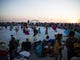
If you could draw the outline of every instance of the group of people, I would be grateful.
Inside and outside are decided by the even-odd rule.
[[[50,55],[48,56],[55,57],[55,60],[59,60],[57,59],[61,60],[63,56],[62,53],[62,51],[64,48],[65,45],[67,49],[67,59],[70,60],[71,60],[72,57],[76,56],[80,56],[80,46],[79,48],[80,44],[80,40],[74,37],[75,33],[74,31],[70,31],[70,32],[67,39],[64,43],[63,45],[61,40],[63,36],[61,35],[63,34],[59,34],[55,35],[55,39],[51,40],[53,39],[48,39],[49,37],[48,35],[47,38],[48,40],[47,41],[45,40],[37,42],[36,43],[36,48],[35,49],[37,54],[39,54],[37,55],[41,57],[42,55],[42,57],[45,56]]]
[[[67,54],[68,60],[71,60],[72,57],[76,55],[79,56],[80,56],[80,40],[78,38],[74,37],[75,33],[75,29],[74,31],[71,27],[68,26],[67,30],[69,27],[70,31],[68,31],[67,38],[68,39],[64,41],[64,44],[62,44],[62,40],[63,36],[62,34],[57,34],[55,35],[55,39],[50,39],[50,36],[48,34],[48,29],[49,25],[47,24],[46,23],[45,30],[45,31],[46,36],[47,34],[46,39],[38,41],[36,41],[32,43],[31,42],[29,39],[30,38],[26,38],[24,42],[20,43],[20,40],[16,40],[14,36],[15,35],[11,35],[11,40],[9,42],[9,49],[3,50],[0,49],[0,59],[3,60],[8,60],[8,59],[12,60],[16,60],[21,58],[25,60],[28,60],[30,57],[32,53],[30,52],[33,51],[34,51],[38,57],[47,57],[45,56],[55,57],[55,60],[59,60],[57,59],[61,60],[63,58],[62,51],[64,48],[65,45],[67,49]],[[28,28],[29,27],[25,24],[24,23],[21,27],[21,29],[22,29],[24,34],[29,35],[30,34]],[[39,28],[38,30],[35,26],[31,26],[31,28],[32,28],[34,33],[33,36],[33,37],[37,37],[36,36],[38,33],[41,34],[41,29]],[[51,26],[54,31],[57,32],[56,28],[58,27],[61,28],[61,27],[55,24]],[[16,28],[16,33],[18,31],[19,27],[18,25]],[[11,24],[10,32],[11,30],[12,32],[13,27]],[[4,44],[3,42],[2,44]]]
[[[10,60],[18,60],[19,59],[28,60],[30,56],[31,43],[30,41],[29,43],[29,39],[26,39],[26,41],[21,43],[21,45],[18,39],[17,41],[13,35],[11,35],[11,39],[9,43],[9,49],[8,53],[9,57],[7,58]],[[19,49],[19,47],[20,47],[20,48]]]
[[[51,57],[56,57],[56,60],[57,60],[58,56],[58,55],[62,56],[61,52],[62,54],[61,50],[63,49],[63,44],[61,43],[62,35],[63,34],[57,34],[56,36],[55,34],[55,39],[49,39],[49,36],[46,36],[46,39],[42,41],[39,41],[34,43],[34,47],[36,54],[40,57],[46,57],[47,55]],[[60,46],[60,50],[59,48]],[[61,60],[61,56],[60,59]]]
[[[80,50],[79,52],[80,48],[80,46],[79,48],[80,44],[79,39],[78,41],[78,39],[74,37],[75,33],[74,31],[70,31],[70,32],[67,39],[64,43],[63,45],[61,40],[63,36],[61,35],[63,34],[59,34],[55,35],[55,39],[50,39],[49,36],[46,36],[46,39],[42,40],[44,41],[39,41],[32,43],[30,42],[28,38],[27,38],[25,42],[22,42],[21,47],[21,51],[18,51],[17,53],[17,49],[19,45],[19,42],[16,41],[13,37],[13,35],[11,40],[10,43],[12,45],[9,45],[10,49],[9,47],[10,51],[10,57],[11,59],[16,58],[16,55],[19,56],[19,54],[21,58],[21,53],[23,57],[24,55],[24,58],[29,59],[31,52],[30,54],[31,50],[35,52],[36,53],[38,57],[46,57],[47,55],[51,57],[55,57],[55,60],[59,60],[57,59],[61,60],[63,56],[62,53],[62,51],[64,48],[65,45],[67,48],[67,54],[68,60],[71,60],[72,57],[76,55],[80,54]],[[76,46],[76,42],[77,43],[79,43],[79,45],[78,44]],[[12,40],[12,44],[11,42]]]
[[[68,36],[68,38],[64,43],[63,45],[61,40],[63,36],[61,35],[63,34],[59,34],[55,35],[55,39],[50,39],[49,36],[46,36],[46,40],[45,38],[43,41],[39,41],[32,43],[29,41],[29,38],[25,39],[27,40],[25,41],[20,44],[19,41],[20,40],[15,40],[15,38],[12,34],[11,37],[11,39],[9,43],[9,51],[7,50],[3,52],[2,50],[3,53],[0,52],[1,55],[2,53],[5,59],[5,57],[9,58],[10,56],[10,60],[13,60],[23,58],[28,60],[30,58],[31,52],[32,51],[34,51],[38,57],[47,57],[45,56],[55,57],[55,60],[59,60],[57,59],[61,60],[63,56],[62,53],[62,51],[64,48],[65,45],[67,48],[67,54],[68,60],[71,60],[72,57],[76,55],[79,55],[80,57],[79,53],[80,55],[80,41],[76,38],[74,36],[75,33],[72,31],[71,30]],[[22,47],[19,49],[17,48]],[[9,57],[8,55],[9,53]],[[2,58],[1,56],[0,58]],[[79,44],[76,44],[77,43]]]

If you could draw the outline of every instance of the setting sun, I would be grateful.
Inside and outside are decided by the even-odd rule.
[[[74,17],[71,19],[71,23],[77,23],[78,18]]]

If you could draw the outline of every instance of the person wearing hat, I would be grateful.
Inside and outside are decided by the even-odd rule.
[[[11,40],[9,42],[9,50],[10,60],[13,60],[14,57],[16,57],[16,52],[18,43],[17,42],[14,36],[12,34],[11,36]]]
[[[78,39],[74,37],[75,33],[74,31],[70,31],[69,36],[68,34],[68,39],[66,41],[67,53],[68,60],[72,60],[70,59],[75,55],[74,50],[75,50],[74,45],[74,44],[77,40]]]

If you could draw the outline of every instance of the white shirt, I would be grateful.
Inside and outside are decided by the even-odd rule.
[[[18,53],[23,56],[28,57],[30,56],[30,52],[26,51],[21,51],[23,52]]]
[[[44,45],[44,48],[48,48],[47,44],[45,47]]]

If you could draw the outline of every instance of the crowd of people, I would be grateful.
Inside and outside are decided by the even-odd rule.
[[[9,48],[7,49],[3,49],[3,48],[2,46],[2,50],[0,47],[0,60],[19,60],[17,59],[29,60],[30,57],[32,53],[30,52],[33,51],[35,52],[38,57],[47,57],[45,56],[55,57],[55,60],[59,60],[57,59],[61,60],[63,58],[62,51],[64,48],[65,45],[67,49],[67,56],[68,60],[71,60],[72,57],[76,55],[76,56],[80,56],[80,38],[76,38],[75,35],[75,31],[80,32],[80,28],[79,30],[80,24],[65,24],[53,23],[55,24],[51,23],[50,24],[48,23],[37,23],[34,25],[33,23],[29,23],[30,22],[26,23],[11,23],[13,24],[8,23],[4,24],[5,23],[0,23],[1,29],[3,29],[4,25],[7,30],[7,26],[10,26],[10,31],[12,31],[13,27],[16,26],[15,30],[17,35],[19,28],[19,26],[21,26],[21,30],[22,28],[24,34],[27,35],[29,35],[30,34],[28,28],[29,27],[31,27],[34,33],[33,35],[34,39],[34,40],[33,44],[29,39],[30,38],[26,38],[24,42],[20,43],[19,41],[21,40],[16,40],[14,36],[15,35],[11,35],[11,40],[9,42],[9,46],[8,44]],[[51,28],[56,32],[57,32],[56,28],[58,28],[68,30],[66,34],[67,40],[64,41],[64,44],[62,44],[62,37],[65,37],[61,34],[56,34],[54,39],[50,39],[50,36],[48,34],[48,29],[49,27],[53,27]],[[45,27],[45,29],[46,39],[38,41],[36,41],[36,36],[37,34],[41,34],[41,30],[39,27],[37,30],[36,26],[41,26]],[[3,47],[4,45],[6,43],[1,43],[0,44],[2,44]]]
[[[35,25],[33,22],[28,21],[27,23],[25,22],[0,22],[0,30],[2,26],[3,29],[3,27],[7,28],[8,26],[12,26],[12,27],[17,25],[21,25],[21,27],[22,29],[22,26],[28,24],[30,26],[36,25],[37,26],[43,26],[46,27],[44,26],[52,27],[50,26],[54,25],[53,28],[56,28],[56,26],[59,28],[65,29],[69,28],[67,29],[72,29],[78,32],[80,32],[80,23],[45,23],[47,22],[43,23],[39,22],[37,23],[36,21]],[[12,29],[12,28],[11,27],[11,29]]]

